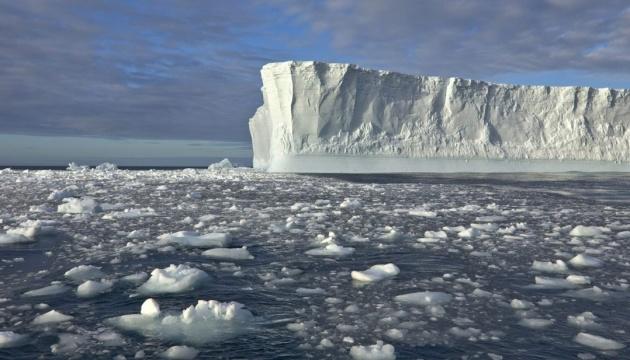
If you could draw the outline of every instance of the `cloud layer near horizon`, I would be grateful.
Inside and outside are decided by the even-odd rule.
[[[152,138],[248,140],[247,121],[260,102],[258,68],[266,62],[293,59],[311,59],[358,63],[365,66],[417,73],[491,79],[502,74],[575,71],[598,75],[598,83],[630,77],[630,10],[626,1],[552,0],[514,1],[486,0],[421,1],[408,0],[386,1],[369,0],[269,1],[242,0],[229,2],[219,1],[72,1],[0,0],[0,133]]]

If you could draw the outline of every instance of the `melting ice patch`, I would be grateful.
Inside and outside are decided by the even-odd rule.
[[[163,314],[153,299],[149,299],[144,302],[152,302],[150,306],[143,306],[141,313],[120,316],[108,319],[107,323],[122,330],[137,332],[144,336],[169,341],[181,342],[194,345],[201,345],[213,342],[219,342],[246,333],[254,324],[254,315],[241,304],[236,302],[220,302],[213,300],[199,300],[195,306],[188,307],[179,314]]]

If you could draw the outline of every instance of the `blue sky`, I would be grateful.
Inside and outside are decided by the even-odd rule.
[[[99,162],[104,156],[84,156],[81,160],[64,150],[70,143],[83,153],[108,154],[112,161],[134,161],[147,151],[145,140],[159,141],[164,153],[177,154],[163,158],[175,165],[194,159],[204,166],[206,160],[249,147],[247,120],[261,103],[259,69],[264,63],[292,59],[358,63],[362,66],[419,74],[464,77],[506,83],[592,86],[599,87],[630,88],[630,4],[626,1],[554,0],[426,0],[314,0],[154,1],[0,0],[0,132],[3,142],[0,163],[14,165],[36,161],[41,154],[41,164],[62,164],[70,161]],[[114,150],[123,141],[127,143],[132,160]],[[187,147],[189,141],[203,141],[207,147]]]

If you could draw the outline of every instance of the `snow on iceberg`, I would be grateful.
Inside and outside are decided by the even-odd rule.
[[[136,290],[143,295],[148,295],[172,293],[178,293],[192,290],[198,287],[209,278],[207,273],[199,269],[190,267],[186,265],[177,265],[171,264],[169,267],[162,269],[157,268],[152,271],[149,279]]]
[[[581,87],[524,86],[496,84],[466,79],[397,74],[392,72],[362,69],[354,65],[291,61],[264,65],[261,70],[263,102],[249,122],[254,154],[254,167],[274,172],[442,172],[465,171],[481,172],[494,171],[600,171],[607,170],[630,171],[630,134],[626,130],[630,125],[630,91]]]
[[[145,301],[154,303],[149,308],[153,311],[120,316],[108,319],[106,323],[123,330],[136,332],[146,337],[150,337],[168,341],[181,342],[194,345],[201,345],[213,342],[219,342],[239,335],[246,332],[253,325],[254,315],[241,304],[236,302],[220,302],[213,300],[199,300],[195,306],[190,306],[179,314],[163,314],[158,308],[157,313],[154,309],[157,303],[154,299],[149,299]]]

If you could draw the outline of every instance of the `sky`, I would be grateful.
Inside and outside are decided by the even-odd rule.
[[[261,103],[259,68],[272,61],[311,60],[354,63],[364,67],[427,75],[454,76],[506,83],[630,88],[630,2],[611,0],[299,0],[211,0],[205,1],[117,0],[0,0],[0,142],[0,165],[38,164],[60,164],[78,160],[93,164],[108,157],[110,161],[137,161],[156,152],[146,149],[147,140],[159,143],[160,164],[207,163],[212,158],[248,153],[250,144],[247,122]],[[116,151],[123,141],[128,155]],[[66,151],[72,145],[77,152]]]

